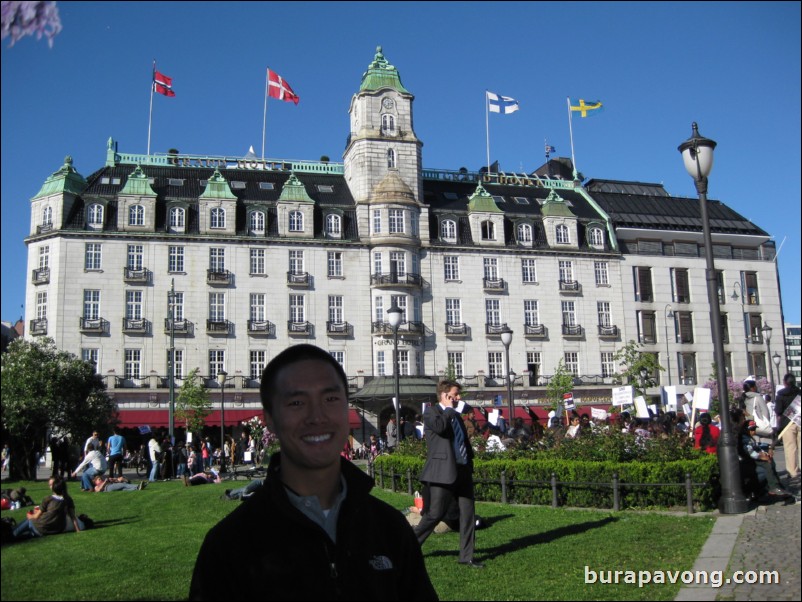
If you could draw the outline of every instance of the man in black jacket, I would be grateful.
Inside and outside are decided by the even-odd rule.
[[[787,373],[783,380],[785,387],[777,392],[775,400],[775,411],[779,419],[779,432],[784,433],[782,439],[787,471],[790,477],[799,481],[800,475],[800,427],[783,415],[796,397],[800,395],[800,390],[796,383],[794,374]]]
[[[338,363],[325,351],[311,345],[296,345],[276,356],[264,370],[260,390],[267,426],[281,441],[281,452],[272,456],[264,485],[208,533],[197,558],[189,594],[190,600],[438,600],[413,532],[401,513],[370,495],[372,479],[340,456],[349,431],[346,376]],[[236,556],[226,552],[237,548]]]

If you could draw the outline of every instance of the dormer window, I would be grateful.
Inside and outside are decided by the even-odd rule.
[[[235,189],[244,190],[246,187],[246,183],[243,181],[233,181],[230,183],[230,187],[233,191]]]
[[[42,215],[42,226],[52,226],[52,216],[53,212],[51,207],[47,206],[48,207],[44,207]]]
[[[129,226],[144,226],[144,215],[145,211],[143,205],[134,205],[129,208]]]
[[[568,227],[562,224],[556,226],[556,244],[570,244],[570,233]]]
[[[340,215],[334,214],[329,214],[326,218],[326,232],[329,237],[336,238],[340,238],[342,234],[342,220]]]
[[[495,230],[495,225],[491,220],[486,220],[481,223],[481,236],[482,240],[491,241],[496,239]]]
[[[387,167],[390,169],[394,169],[396,166],[396,154],[394,149],[388,149],[387,154]]]
[[[529,224],[519,224],[517,228],[517,237],[518,243],[523,244],[532,244],[532,226]]]
[[[297,210],[289,212],[289,232],[304,232],[304,217],[302,212]]]
[[[441,239],[446,242],[455,243],[457,238],[457,229],[456,222],[450,219],[446,219],[441,221]]]
[[[388,114],[383,114],[382,117],[382,124],[381,128],[383,133],[389,135],[395,135],[395,116]]]
[[[263,234],[265,229],[265,213],[262,211],[252,211],[249,215],[249,232],[256,234]]]
[[[259,185],[260,190],[274,190],[274,184],[271,182],[260,182]]]
[[[169,222],[170,228],[174,231],[183,231],[185,227],[185,217],[186,213],[184,208],[180,207],[172,207],[169,212]]]
[[[594,227],[589,230],[589,241],[591,246],[598,247],[604,247],[604,237],[603,232],[601,228]]]
[[[87,210],[87,225],[92,228],[99,228],[103,226],[104,212],[104,208],[102,204],[96,203],[90,205]]]
[[[210,216],[210,227],[213,228],[221,228],[221,229],[226,227],[226,210],[221,207],[216,207],[211,209]]]

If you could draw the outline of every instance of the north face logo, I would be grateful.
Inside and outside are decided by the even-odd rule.
[[[382,555],[373,557],[369,560],[369,564],[375,571],[382,571],[391,570],[393,567],[392,561],[387,557]]]

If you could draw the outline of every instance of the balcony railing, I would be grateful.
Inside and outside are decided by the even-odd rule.
[[[215,320],[207,319],[206,329],[208,334],[230,334],[232,329],[233,324],[228,320]]]
[[[144,268],[138,269],[133,269],[128,267],[124,267],[124,281],[128,283],[149,283],[151,278],[151,274],[150,270]]]
[[[485,291],[501,291],[506,290],[506,283],[504,279],[497,279],[483,278],[483,287]]]
[[[45,284],[49,283],[50,276],[50,272],[49,268],[40,268],[32,271],[32,282],[34,285]]]
[[[213,285],[230,285],[234,275],[228,270],[217,270],[207,269],[207,283]]]
[[[528,324],[524,324],[524,337],[534,337],[545,338],[547,335],[547,330],[545,325],[541,324],[534,325]]]
[[[306,272],[301,272],[297,273],[291,272],[287,272],[287,284],[290,286],[297,286],[306,287],[310,285],[310,274]]]
[[[89,334],[103,334],[109,332],[109,322],[102,318],[89,319],[81,317],[83,318],[79,318],[79,328],[81,332]]]
[[[466,324],[462,323],[447,323],[445,326],[445,332],[446,336],[450,336],[461,337],[468,336],[470,329]]]
[[[248,320],[247,326],[249,334],[258,335],[275,336],[275,324],[266,320]]]
[[[53,230],[53,225],[51,224],[43,224],[45,225],[40,225],[36,227],[37,234],[40,234],[47,233]]]
[[[194,324],[188,320],[185,319],[181,320],[173,320],[173,333],[176,335],[192,335],[194,330]],[[165,334],[171,334],[171,322],[170,318],[165,318],[164,329]]]
[[[754,333],[750,335],[750,342],[754,344],[761,344],[763,343],[763,339],[762,334],[756,333]]]
[[[145,319],[135,319],[123,318],[123,334],[135,334],[139,335],[148,334],[150,331],[150,322]]]
[[[639,334],[639,342],[645,344],[655,344],[656,342],[656,336],[653,334]]]
[[[421,276],[419,274],[409,273],[399,274],[391,272],[392,273],[375,273],[371,275],[371,285],[374,286],[400,285],[409,286],[421,286],[423,281]]]
[[[486,335],[500,335],[504,331],[510,329],[506,323],[502,324],[494,324],[486,323]]]
[[[581,285],[578,281],[572,280],[559,280],[559,288],[560,292],[565,293],[572,293],[576,294],[581,293],[582,289]]]
[[[582,326],[578,325],[574,325],[562,324],[562,335],[569,337],[579,337],[583,336],[583,330]]]
[[[310,322],[306,321],[300,322],[287,321],[288,334],[293,335],[311,335],[313,326]]]
[[[399,325],[398,330],[399,336],[412,335],[418,336],[423,334],[425,330],[424,322],[411,322],[407,321]],[[372,334],[391,335],[393,334],[393,329],[388,322],[380,321],[373,321],[371,330]]]
[[[45,335],[47,334],[47,318],[42,318],[40,319],[34,319],[30,321],[29,331],[32,336]]]
[[[346,322],[338,322],[326,321],[326,331],[328,335],[333,336],[345,336],[345,337],[353,335],[353,327],[350,323]]]
[[[609,326],[602,325],[598,325],[598,335],[601,337],[619,337],[619,330],[617,326],[613,325],[607,325]]]

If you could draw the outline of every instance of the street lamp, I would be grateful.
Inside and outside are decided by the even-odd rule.
[[[221,388],[221,457],[220,472],[222,473],[226,471],[225,460],[225,434],[224,430],[225,426],[224,401],[224,391],[227,374],[224,370],[219,370],[217,373],[217,380]]]
[[[770,341],[773,328],[766,324],[760,329],[765,339],[767,347],[767,355],[771,358],[771,352]],[[772,395],[772,400],[776,391],[775,387],[774,372],[769,362],[768,366],[769,370],[769,378],[771,387]]]
[[[718,455],[720,470],[722,491],[719,503],[719,508],[722,514],[736,514],[748,511],[748,501],[742,492],[739,461],[730,417],[720,310],[717,293],[717,274],[714,263],[711,231],[707,203],[708,176],[712,168],[713,160],[713,151],[717,142],[703,137],[699,133],[695,121],[692,126],[692,137],[681,144],[678,148],[682,155],[685,167],[695,183],[699,198],[706,263],[706,275],[711,331],[713,342],[719,396],[721,408],[721,433],[718,445]]]
[[[781,357],[779,353],[775,351],[774,355],[772,357],[773,362],[775,365],[777,372],[777,381],[780,382],[780,371],[779,367],[781,362]]]
[[[510,360],[509,349],[512,341],[513,331],[505,324],[500,334],[501,336],[501,340],[505,347],[506,361],[507,381],[508,397],[507,395],[508,403],[509,421],[508,425],[511,425],[514,417],[514,403],[512,393],[512,386],[511,377],[513,373],[510,367]]]
[[[388,320],[393,331],[394,339],[394,373],[396,432],[396,445],[400,442],[402,435],[400,421],[400,391],[398,345],[398,329],[402,319],[402,311],[394,300],[392,306],[387,310]]]
[[[171,281],[171,289],[168,295],[170,332],[169,367],[169,414],[168,418],[169,424],[169,437],[171,445],[175,445],[174,430],[175,392],[175,316],[175,300],[176,298],[174,286],[174,277]]]
[[[744,336],[744,340],[746,359],[746,373],[750,375],[754,373],[750,366],[750,358],[748,345],[749,341],[749,328],[748,328],[744,302],[745,298],[741,282],[735,281],[733,285],[733,292],[731,297],[735,302],[740,298],[742,313]],[[740,293],[740,297],[737,291],[736,293],[736,287]]]
[[[670,304],[666,304],[664,311],[664,315],[665,319],[664,321],[665,331],[666,357],[668,374],[668,383],[670,387],[672,384],[669,347],[668,328],[668,320],[674,318],[674,313]]]

